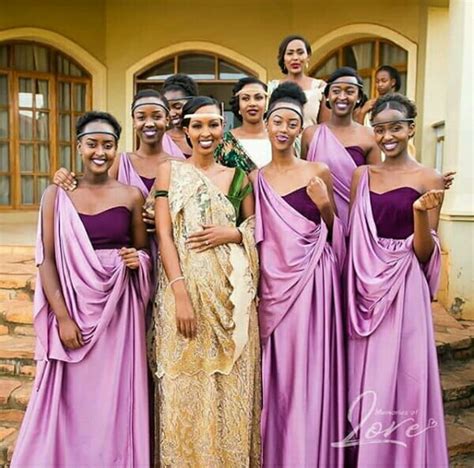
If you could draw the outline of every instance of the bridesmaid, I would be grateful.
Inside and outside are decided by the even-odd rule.
[[[218,162],[229,167],[238,167],[248,173],[267,164],[271,159],[271,148],[264,122],[264,115],[267,103],[267,86],[257,78],[251,77],[244,77],[237,82],[233,90],[233,96],[230,103],[235,118],[242,123],[240,126],[224,133],[223,140],[216,149],[215,156]]]
[[[272,148],[272,161],[256,175],[256,238],[261,264],[259,316],[263,355],[263,392],[262,437],[264,466],[309,467],[343,466],[343,450],[331,447],[331,443],[343,437],[345,425],[345,368],[340,293],[340,274],[344,255],[345,239],[342,226],[335,213],[331,176],[325,163],[303,161],[294,155],[293,143],[302,130],[305,95],[299,86],[293,83],[283,83],[272,93],[267,114],[267,128]]]
[[[353,120],[353,111],[361,102],[363,94],[363,81],[353,68],[344,67],[335,71],[328,80],[324,94],[326,98],[326,106],[332,110],[330,119],[326,123],[309,127],[304,131],[302,139],[302,158],[312,161],[324,162],[329,166],[333,179],[336,203],[339,215],[343,223],[347,226],[348,220],[350,190],[352,175],[357,166],[368,164],[378,164],[381,159],[381,153],[376,143],[372,129],[359,124]]]
[[[83,161],[84,173],[75,191],[68,193],[54,185],[47,187],[42,200],[37,242],[37,262],[39,269],[34,305],[34,325],[37,338],[36,354],[37,370],[34,387],[12,459],[12,467],[39,466],[121,466],[136,467],[149,466],[149,441],[147,375],[145,344],[145,310],[151,294],[150,259],[147,251],[147,235],[141,219],[142,195],[137,188],[124,185],[110,177],[108,172],[115,159],[121,128],[115,118],[105,112],[89,112],[79,118],[77,124],[77,147]]]
[[[185,74],[174,74],[166,79],[161,90],[162,95],[168,100],[170,109],[170,116],[169,129],[164,136],[163,140],[163,144],[165,151],[174,156],[179,156],[190,157],[192,150],[187,141],[185,133],[181,126],[182,122],[182,111],[185,104],[194,97],[198,96],[198,86],[192,78]]]
[[[351,460],[353,465],[364,467],[376,463],[381,466],[448,466],[447,449],[442,400],[430,304],[438,286],[440,267],[440,244],[436,233],[443,197],[443,178],[434,170],[423,166],[408,155],[408,142],[414,136],[416,111],[415,104],[400,94],[388,94],[375,102],[372,122],[377,143],[386,156],[384,163],[360,167],[354,173],[351,194],[352,209],[347,272],[347,294],[349,335],[348,370],[349,396],[349,419],[353,430],[340,445],[355,447]]]

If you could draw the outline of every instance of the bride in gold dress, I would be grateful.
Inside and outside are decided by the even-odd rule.
[[[260,412],[261,406],[260,353],[256,303],[258,263],[254,237],[254,202],[251,185],[241,169],[227,168],[216,163],[212,154],[222,137],[223,121],[217,101],[206,97],[198,97],[185,104],[183,126],[192,146],[192,156],[184,162],[168,161],[160,165],[155,184],[155,216],[161,261],[150,339],[151,358],[156,384],[157,409],[155,433],[155,463],[160,466],[225,467],[260,466]]]

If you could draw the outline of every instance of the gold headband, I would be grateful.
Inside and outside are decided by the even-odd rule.
[[[186,114],[183,118],[183,120],[197,118],[208,118],[219,119],[223,121],[224,119],[222,115],[215,113],[194,113],[192,114]]]
[[[248,88],[246,89],[242,89],[236,93],[235,92],[235,96],[238,96],[242,94],[263,94],[264,96],[268,96],[268,94],[264,89],[258,88]]]

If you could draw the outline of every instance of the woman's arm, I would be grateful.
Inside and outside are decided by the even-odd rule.
[[[237,227],[230,226],[208,225],[203,225],[203,229],[199,231],[190,234],[187,241],[187,246],[191,249],[201,252],[214,248],[220,245],[234,243],[239,245],[242,241],[242,235],[240,231]],[[255,213],[255,202],[253,192],[251,192],[242,200],[241,207],[241,213],[244,220]],[[242,187],[246,187],[250,182],[248,176],[245,176],[242,182]]]
[[[331,234],[333,225],[335,212],[335,206],[332,187],[332,179],[328,167],[324,164],[318,163],[318,168],[317,173],[319,174],[312,177],[309,182],[306,189],[309,196],[317,207],[321,215],[321,217],[328,228],[328,229]]]
[[[301,159],[302,159],[306,160],[308,151],[313,137],[317,127],[316,125],[308,127],[304,130],[302,135],[301,142]]]
[[[124,263],[129,269],[138,269],[140,265],[138,250],[143,250],[148,248],[148,238],[145,225],[142,220],[142,207],[144,200],[140,191],[135,187],[127,187],[130,193],[132,216],[131,223],[132,247],[124,247],[119,251],[119,255],[121,256]]]
[[[161,259],[175,297],[177,330],[186,338],[192,338],[196,335],[197,329],[197,324],[196,319],[185,283],[181,269],[177,250],[174,242],[171,216],[169,211],[168,194],[170,179],[171,165],[169,160],[160,164],[155,183],[155,190],[165,196],[157,196],[155,199],[155,220],[157,240],[159,244]]]
[[[42,236],[44,256],[43,262],[39,266],[39,272],[44,292],[49,304],[55,315],[58,323],[59,333],[61,341],[66,348],[73,349],[80,348],[84,343],[81,333],[75,322],[70,316],[66,306],[60,282],[55,259],[54,227],[55,215],[55,201],[58,188],[54,185],[50,185],[45,191],[42,203],[42,216],[40,220],[42,224]]]
[[[349,213],[352,209],[352,208],[357,192],[357,188],[359,184],[360,178],[363,172],[367,166],[359,166],[354,172],[352,178],[351,185],[350,198],[350,202]]]
[[[435,245],[431,230],[437,230],[439,221],[439,217],[444,197],[444,182],[442,176],[436,175],[428,185],[429,190],[416,200],[413,205],[414,223],[414,235],[413,248],[418,259],[422,264],[428,261],[434,249]]]

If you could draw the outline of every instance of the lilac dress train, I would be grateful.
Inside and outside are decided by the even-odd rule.
[[[349,416],[351,427],[343,445],[350,448],[351,465],[360,467],[379,466],[413,467],[417,466],[448,466],[447,449],[442,401],[430,303],[438,284],[440,264],[440,247],[435,233],[435,248],[429,262],[421,265],[413,251],[413,202],[421,195],[415,190],[406,186],[381,194],[369,192],[368,169],[362,175],[351,215],[351,220],[347,268],[349,349],[348,356]]]
[[[343,438],[345,423],[345,368],[340,295],[340,275],[344,252],[344,233],[340,221],[335,217],[331,243],[327,239],[328,231],[317,209],[303,188],[282,197],[271,188],[259,171],[256,187],[256,239],[259,251],[261,269],[259,315],[263,354],[263,382],[262,449],[264,466],[311,467],[343,466],[343,450],[331,447],[331,443]]]
[[[146,253],[139,251],[140,269],[132,271],[125,267],[117,249],[130,244],[130,214],[126,207],[116,207],[92,216],[78,214],[67,194],[58,188],[55,207],[55,258],[62,291],[68,311],[80,329],[85,342],[84,346],[75,350],[65,348],[60,340],[55,316],[48,303],[38,274],[34,305],[34,325],[37,336],[36,354],[37,370],[32,393],[13,455],[12,467],[40,466],[97,467],[138,467],[149,466],[149,443],[147,369],[145,343],[145,309],[151,293],[150,259]],[[42,229],[40,221],[37,242],[37,264],[43,263]]]

